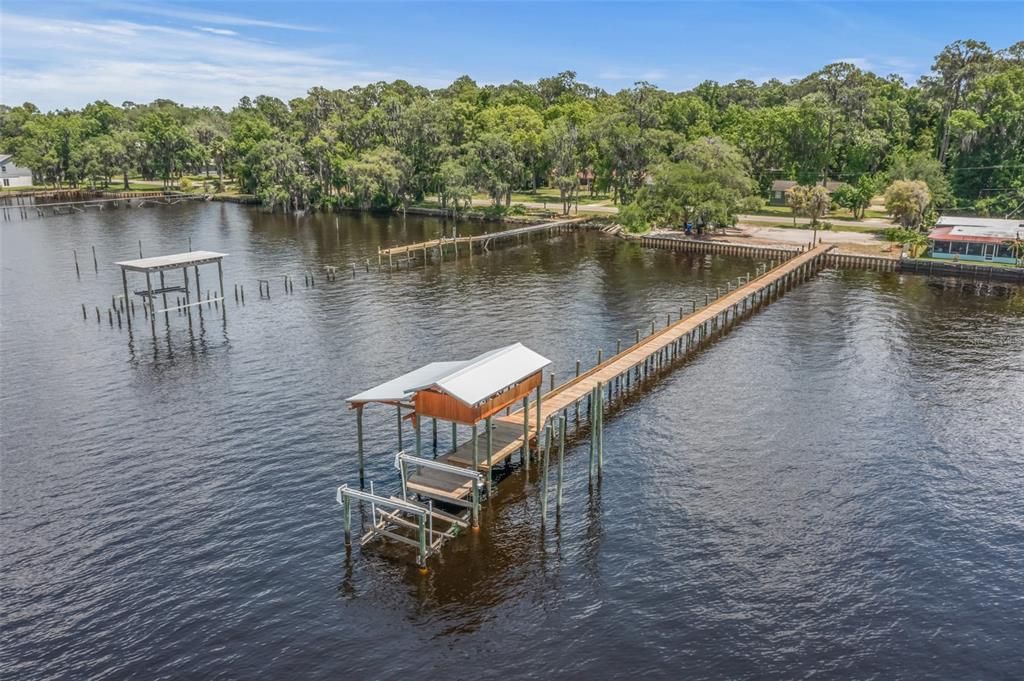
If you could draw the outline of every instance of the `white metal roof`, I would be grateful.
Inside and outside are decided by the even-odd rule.
[[[487,352],[465,361],[442,362],[432,363],[351,397],[347,401],[351,403],[362,403],[376,401],[397,401],[408,398],[416,391],[431,388],[444,392],[468,405],[473,405],[519,382],[550,364],[549,360],[519,343]]]
[[[166,269],[171,269],[203,264],[220,260],[228,255],[224,253],[205,251],[193,251],[182,253],[117,262],[113,263],[125,269],[136,271],[156,271]]]
[[[951,233],[959,235],[981,236],[1012,239],[1016,237],[1018,233],[1024,233],[1024,220],[947,216],[942,216],[936,221],[936,226],[954,228]]]
[[[465,366],[466,361],[452,361],[450,362],[434,362],[350,397],[346,401],[352,403],[377,402],[395,402],[408,399],[415,390],[426,383],[428,384]]]

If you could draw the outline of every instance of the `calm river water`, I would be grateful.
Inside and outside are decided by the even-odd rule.
[[[408,554],[356,549],[346,562],[335,486],[356,480],[354,419],[343,398],[427,361],[465,357],[517,339],[552,359],[559,380],[644,326],[754,267],[755,261],[648,251],[594,234],[573,235],[409,272],[341,274],[336,282],[323,282],[322,266],[375,258],[377,245],[416,240],[447,228],[435,220],[366,217],[282,218],[235,205],[203,204],[36,219],[1,224],[0,375],[2,390],[2,641],[0,668],[9,679],[544,678],[904,678],[1019,678],[1024,662],[1024,300],[1021,290],[980,288],[913,276],[828,271],[771,305],[607,419],[605,479],[588,490],[586,442],[574,444],[567,456],[568,485],[561,520],[541,531],[536,480],[511,477],[484,511],[483,530],[461,536],[421,575]],[[105,320],[110,297],[121,290],[113,260],[149,255],[186,251],[189,236],[194,248],[226,251],[225,283],[245,285],[247,303],[192,321],[175,315],[153,340],[145,324],[132,335]],[[395,486],[393,411],[368,410],[369,477],[387,489]],[[81,319],[81,303],[104,309],[103,323]],[[271,279],[271,300],[257,298],[256,278]],[[302,288],[306,269],[319,273],[316,289]],[[294,295],[283,295],[283,274],[296,281]],[[83,273],[76,279],[71,249],[77,249]]]

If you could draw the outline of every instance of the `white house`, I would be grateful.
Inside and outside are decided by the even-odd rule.
[[[0,185],[2,188],[26,186],[32,186],[32,170],[16,165],[11,154],[4,153],[0,153]]]

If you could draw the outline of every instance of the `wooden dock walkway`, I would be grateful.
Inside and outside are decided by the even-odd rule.
[[[359,538],[361,546],[380,537],[417,548],[417,565],[426,569],[427,559],[464,528],[479,528],[481,497],[490,499],[498,465],[510,472],[513,455],[519,451],[521,464],[527,474],[534,457],[540,462],[542,523],[547,514],[552,457],[556,456],[555,506],[562,507],[565,446],[570,425],[576,435],[590,430],[590,479],[600,478],[603,467],[603,425],[605,413],[644,385],[676,367],[680,361],[751,314],[827,266],[826,257],[835,246],[823,244],[785,259],[778,266],[758,265],[754,271],[727,283],[726,291],[700,308],[692,300],[690,315],[680,308],[679,319],[652,333],[611,357],[581,374],[578,361],[576,377],[543,393],[543,369],[550,361],[518,343],[464,362],[432,363],[349,398],[356,409],[361,488],[363,483],[362,407],[369,402],[382,402],[396,408],[400,450],[394,458],[401,475],[401,497],[375,495],[372,480],[369,492],[343,485],[337,489],[337,502],[343,506],[346,551],[352,544],[352,502],[370,502],[373,526]],[[437,420],[451,420],[453,450],[444,454],[437,451]],[[415,430],[415,454],[409,454],[402,449],[402,420],[412,417]],[[432,419],[434,458],[423,456],[422,417]],[[456,425],[471,426],[472,436],[459,444]],[[587,417],[580,419],[580,403],[587,402]],[[498,383],[490,384],[493,371],[498,373]],[[509,384],[501,381],[502,372],[508,373]],[[414,410],[403,418],[402,408]]]
[[[835,246],[824,243],[792,258],[754,278],[750,278],[737,288],[638,342],[541,396],[539,418],[537,402],[509,414],[495,418],[491,426],[489,443],[487,428],[483,428],[476,437],[460,444],[450,453],[438,455],[437,461],[471,469],[475,460],[479,471],[486,474],[518,453],[522,454],[525,465],[530,465],[527,447],[536,445],[537,435],[551,419],[565,414],[599,390],[608,392],[603,404],[609,405],[648,378],[659,374],[675,361],[703,344],[717,331],[725,330],[760,306],[813,275],[825,265],[825,257]],[[448,478],[428,473],[421,479],[414,477],[409,480],[418,492],[440,499],[466,499],[471,489],[464,479],[452,476]]]
[[[585,221],[589,218],[573,218],[530,225],[501,231],[478,235],[448,238],[442,237],[433,240],[385,248],[378,248],[378,265],[382,266],[386,257],[389,267],[393,268],[396,256],[402,256],[399,261],[416,260],[418,255],[421,259],[425,265],[432,256],[436,256],[439,262],[444,261],[446,252],[450,253],[452,259],[459,257],[460,251],[472,256],[474,251],[485,252],[497,243],[514,240],[518,242],[535,235],[544,234],[548,235],[566,230],[576,223]]]

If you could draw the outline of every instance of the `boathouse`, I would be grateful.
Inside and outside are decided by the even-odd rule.
[[[346,538],[350,536],[349,504],[352,498],[372,503],[373,521],[371,529],[361,537],[362,544],[379,536],[418,547],[420,564],[461,527],[478,526],[481,491],[490,496],[494,469],[512,456],[509,444],[529,433],[529,422],[524,420],[522,426],[494,420],[494,415],[522,401],[524,419],[529,418],[528,399],[533,391],[540,400],[544,369],[551,361],[518,342],[462,361],[433,362],[346,399],[348,405],[357,412],[357,446],[361,488],[364,484],[363,408],[375,402],[396,408],[398,441],[395,463],[401,474],[401,497],[382,497],[374,492],[372,482],[370,493],[343,486],[338,490],[338,499],[346,508]],[[437,454],[438,422],[451,423],[453,447],[447,453]],[[405,452],[403,421],[412,421],[415,443],[414,455]],[[432,456],[425,456],[423,421],[429,418]],[[458,444],[457,427],[461,425],[471,428],[470,441]],[[433,520],[442,521],[448,529],[434,531]]]
[[[941,216],[928,236],[930,243],[930,254],[932,258],[960,261],[974,261],[1003,263],[1012,265],[1016,262],[1007,242],[1024,238],[1024,221],[1018,220],[948,216]]]

